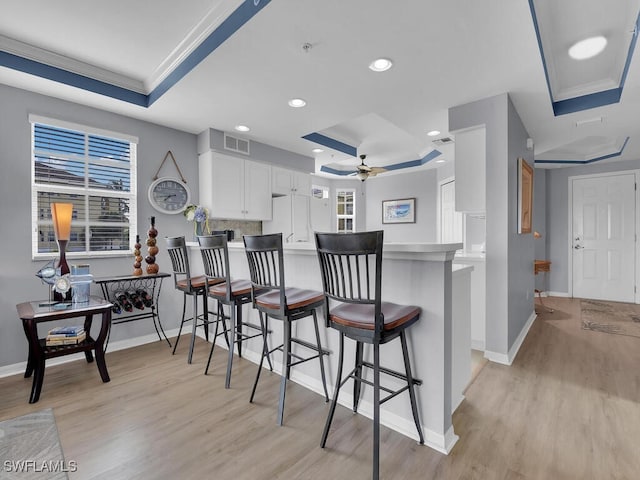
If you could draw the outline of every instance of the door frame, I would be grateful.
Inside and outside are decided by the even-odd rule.
[[[627,170],[606,172],[592,174],[576,175],[568,177],[568,230],[567,245],[568,273],[568,296],[573,298],[573,194],[573,181],[583,179],[624,175],[634,175],[634,180],[636,185],[635,192],[635,254],[634,277],[634,303],[640,304],[640,295],[638,289],[640,274],[640,251],[638,242],[638,238],[640,219],[640,205],[637,185],[638,185],[640,177],[640,169]]]

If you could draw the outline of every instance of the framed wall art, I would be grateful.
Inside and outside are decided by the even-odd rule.
[[[518,158],[518,234],[524,234],[531,233],[532,229],[533,189],[533,168],[522,158]]]
[[[382,202],[382,224],[405,223],[415,223],[415,219],[416,199],[414,198],[405,199],[387,200]]]

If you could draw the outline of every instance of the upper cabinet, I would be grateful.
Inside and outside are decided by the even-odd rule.
[[[484,127],[457,132],[455,138],[455,210],[460,212],[473,213],[484,213],[486,208],[486,135]]]
[[[272,215],[271,165],[209,151],[199,155],[199,193],[200,203],[209,209],[211,218],[230,219],[259,220],[270,220]]]
[[[272,191],[273,195],[284,195],[295,194],[309,196],[311,195],[311,176],[306,173],[284,169],[279,167],[272,167]]]

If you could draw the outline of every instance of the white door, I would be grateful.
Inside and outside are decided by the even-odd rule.
[[[572,284],[574,297],[627,302],[634,302],[635,254],[635,175],[634,173],[572,179],[572,213],[573,217],[572,236]]]

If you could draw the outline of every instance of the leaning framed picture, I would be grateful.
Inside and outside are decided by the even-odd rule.
[[[405,199],[387,200],[382,202],[382,224],[405,223],[415,223],[416,199],[414,198]]]
[[[532,229],[533,189],[533,168],[522,158],[518,158],[518,234],[524,234],[531,233]]]

